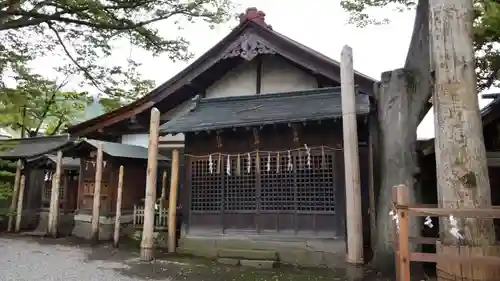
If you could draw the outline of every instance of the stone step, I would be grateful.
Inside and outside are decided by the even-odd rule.
[[[260,250],[252,250],[244,249],[246,250],[232,249],[218,249],[217,255],[220,258],[238,259],[243,260],[265,260],[276,261],[278,258],[278,254],[276,251]]]
[[[267,269],[274,268],[277,263],[275,260],[245,260],[241,259],[240,262],[241,266],[248,267],[256,268],[261,269]]]

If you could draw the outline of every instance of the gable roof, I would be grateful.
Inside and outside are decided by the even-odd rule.
[[[68,134],[63,134],[65,135],[48,136],[28,138],[16,139],[8,139],[0,141],[0,158],[10,159],[31,158],[56,151],[72,143],[73,141]]]
[[[171,134],[251,126],[296,122],[315,121],[342,117],[340,87],[306,91],[246,96],[240,96],[206,99],[200,100],[192,110],[186,114],[167,122],[160,127],[160,134]],[[368,114],[370,110],[369,98],[365,95],[356,95],[356,114]]]
[[[244,20],[224,38],[204,54],[179,73],[138,100],[120,108],[68,128],[69,133],[76,136],[83,136],[97,130],[125,120],[150,109],[158,103],[167,99],[184,87],[188,85],[199,76],[224,59],[238,56],[251,55],[245,59],[250,59],[259,54],[266,53],[275,53],[315,73],[335,81],[340,81],[340,63],[263,25],[251,20]],[[372,94],[374,79],[355,71],[355,82],[358,86],[360,91],[366,94]],[[186,96],[184,101],[192,97]]]

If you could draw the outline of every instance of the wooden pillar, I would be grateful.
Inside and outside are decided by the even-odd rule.
[[[170,187],[169,205],[168,218],[168,252],[173,254],[176,250],[176,222],[177,200],[178,185],[179,169],[180,162],[179,155],[179,150],[175,148],[172,152],[171,180]]]
[[[409,246],[409,219],[407,210],[409,202],[409,190],[407,186],[403,185],[395,186],[397,194],[396,202],[398,206],[397,213],[399,220],[399,230],[398,241],[399,245],[398,252],[398,267],[397,277],[399,277],[398,281],[410,281],[410,261],[409,257],[410,251]]]
[[[96,165],[95,178],[93,198],[92,222],[91,235],[90,237],[92,242],[97,243],[99,240],[99,227],[101,196],[101,192],[103,161],[103,144],[99,141],[97,148]]]
[[[361,204],[360,173],[356,110],[356,106],[353,63],[352,49],[348,46],[344,46],[341,56],[341,96],[342,100],[343,132],[344,161],[345,167],[346,208],[347,224],[347,262],[351,264],[363,264],[363,236]]]
[[[143,231],[142,235],[140,259],[144,261],[151,261],[153,258],[154,236],[154,224],[155,210],[154,205],[156,200],[157,168],[158,145],[159,131],[160,113],[157,108],[152,108],[151,113],[148,147],[148,159],[146,183],[145,200]]]
[[[15,177],[14,185],[12,195],[12,199],[9,211],[8,229],[7,230],[8,232],[12,232],[14,228],[14,214],[16,210],[17,201],[20,182],[21,178],[22,165],[22,161],[20,158],[17,162],[16,172]]]
[[[58,228],[59,212],[59,202],[61,181],[62,167],[62,151],[58,151],[57,155],[56,166],[56,171],[53,177],[52,182],[51,195],[51,199],[49,211],[49,225],[48,229],[49,235],[55,238],[57,237]]]
[[[124,168],[122,164],[119,169],[118,189],[117,189],[116,210],[115,220],[114,231],[114,247],[118,247],[120,234],[121,220],[122,195],[123,185],[124,172]]]
[[[167,172],[165,169],[162,174],[162,184],[161,195],[161,199],[160,206],[165,206],[166,204],[164,203],[168,201],[167,199],[166,190],[167,192],[166,186],[167,188]]]
[[[21,178],[20,183],[18,200],[17,204],[16,219],[15,232],[19,232],[21,227],[22,214],[23,208],[24,193],[25,187],[25,175],[22,175]]]

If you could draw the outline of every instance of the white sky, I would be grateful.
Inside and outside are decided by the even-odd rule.
[[[343,45],[348,44],[353,48],[354,56],[354,66],[356,70],[374,78],[379,79],[382,72],[403,66],[411,37],[414,19],[414,15],[412,11],[401,13],[389,9],[373,11],[373,14],[390,18],[391,23],[381,26],[369,26],[361,29],[347,23],[348,14],[343,11],[338,0],[308,0],[306,5],[303,1],[294,0],[282,1],[260,0],[234,0],[238,6],[236,12],[243,12],[246,7],[256,7],[266,13],[266,21],[275,30],[336,60],[340,60],[340,53]],[[171,62],[167,56],[153,57],[140,51],[121,46],[114,54],[112,60],[117,63],[122,62],[130,55],[142,62],[141,71],[145,78],[156,80],[156,86],[164,82],[187,66],[190,62]],[[191,41],[191,51],[195,53],[197,57],[201,55],[226,35],[239,22],[235,20],[211,30],[204,24],[189,25],[180,30],[170,22],[161,23],[161,31],[164,35],[171,36],[181,34]],[[431,111],[421,124],[418,130],[418,138],[430,138],[434,136],[433,116]],[[53,57],[37,65],[48,66]],[[481,107],[487,104],[487,100],[480,100]]]

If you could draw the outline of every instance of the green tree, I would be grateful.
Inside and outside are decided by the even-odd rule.
[[[142,79],[137,70],[139,63],[129,58],[126,66],[106,65],[105,58],[111,56],[116,45],[129,43],[133,46],[150,52],[154,55],[165,53],[173,60],[187,60],[193,56],[189,51],[189,43],[184,37],[164,37],[158,29],[159,23],[180,28],[188,22],[204,21],[211,26],[228,20],[232,9],[231,0],[84,0],[7,0],[0,3],[0,74],[10,71],[17,72],[35,59],[48,54],[62,54],[64,58],[63,65],[57,69],[68,74],[79,74],[84,82],[94,87],[107,96],[119,100],[132,100],[145,93],[153,86],[153,81]]]
[[[474,30],[474,47],[476,52],[477,78],[478,92],[493,86],[500,87],[500,51],[497,44],[500,43],[500,1],[496,0],[474,0],[475,13]],[[378,8],[402,11],[415,8],[418,3],[418,0],[341,0],[341,6],[350,13],[349,22],[361,27],[371,24],[383,24],[389,22],[390,18],[376,18],[370,15],[370,9],[374,9]]]
[[[0,88],[0,126],[12,128],[17,131],[21,131],[23,136],[30,137],[34,137],[41,134],[48,135],[57,134],[63,130],[82,112],[90,98],[87,92],[83,92],[63,91],[62,89],[68,80],[64,80],[59,83],[44,78],[39,75],[25,74],[16,76],[16,80],[17,86],[12,88],[6,87]]]

